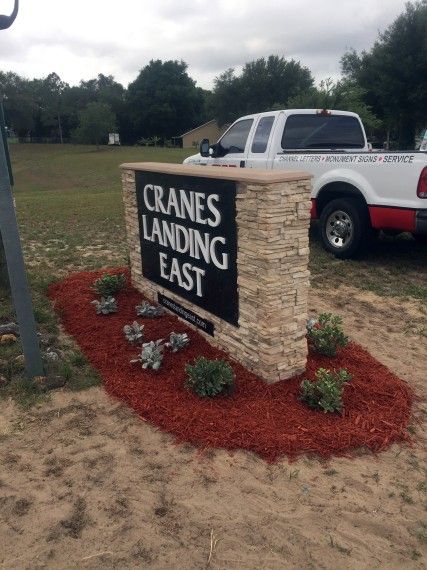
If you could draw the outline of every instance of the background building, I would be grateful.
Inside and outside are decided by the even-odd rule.
[[[208,138],[211,143],[215,143],[219,138],[225,131],[228,126],[224,126],[220,128],[215,120],[212,120],[199,126],[181,135],[182,143],[182,148],[190,148],[197,147],[202,139]]]

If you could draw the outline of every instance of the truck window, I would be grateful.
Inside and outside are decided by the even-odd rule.
[[[266,117],[262,117],[259,122],[256,129],[251,149],[251,153],[265,153],[270,135],[273,123],[274,123],[274,116],[268,116]]]
[[[362,130],[359,121],[355,117],[340,115],[312,115],[296,114],[288,117],[286,121],[281,143],[282,149],[286,150],[305,149],[311,149],[358,148],[364,148],[365,142]]]
[[[225,134],[219,142],[221,150],[221,155],[223,156],[230,153],[243,153],[245,149],[247,139],[253,123],[253,119],[245,119],[234,124]]]

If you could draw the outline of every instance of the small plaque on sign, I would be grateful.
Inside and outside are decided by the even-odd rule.
[[[173,312],[193,325],[197,326],[200,329],[209,335],[214,336],[214,324],[211,322],[197,315],[193,312],[187,309],[175,301],[167,297],[160,293],[158,293],[158,300],[159,304],[165,307]]]

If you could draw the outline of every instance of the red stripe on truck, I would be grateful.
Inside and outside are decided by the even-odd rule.
[[[316,200],[317,199],[313,198],[311,200],[311,219],[314,220],[318,219],[317,205]]]
[[[372,206],[368,206],[369,210],[372,227],[376,229],[392,229],[411,232],[415,231],[415,210],[381,206]]]

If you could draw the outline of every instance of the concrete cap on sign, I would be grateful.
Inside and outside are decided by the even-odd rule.
[[[247,168],[215,166],[209,166],[180,164],[149,162],[138,162],[134,163],[125,163],[120,165],[121,169],[137,171],[147,171],[175,175],[220,179],[264,185],[292,181],[303,180],[307,180],[313,177],[310,173],[302,171],[276,170],[267,170]]]

